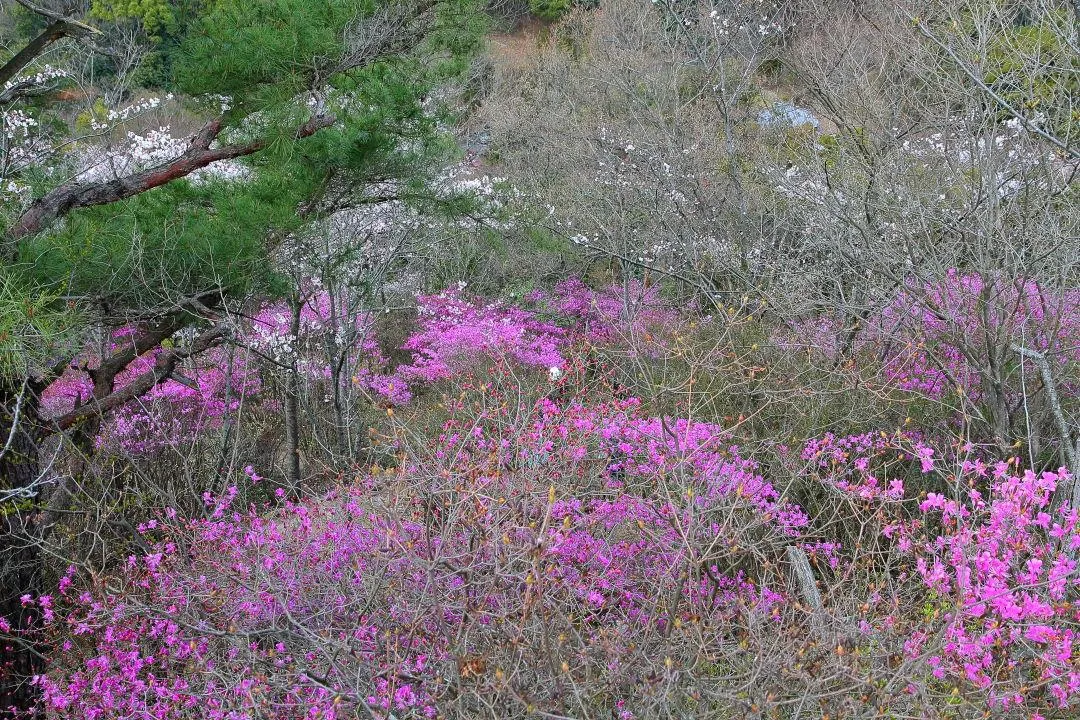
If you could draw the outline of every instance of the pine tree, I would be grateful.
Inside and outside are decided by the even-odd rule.
[[[19,626],[24,620],[19,596],[39,590],[42,560],[40,550],[47,512],[39,452],[46,437],[63,432],[90,439],[106,414],[167,378],[185,358],[229,339],[229,320],[223,308],[252,292],[270,294],[287,286],[270,258],[274,243],[312,221],[363,199],[367,182],[420,183],[446,148],[436,120],[422,105],[433,89],[461,70],[479,40],[483,24],[472,0],[219,0],[142,3],[94,2],[88,18],[64,17],[22,0],[37,31],[0,69],[0,79],[9,81],[0,102],[7,126],[19,120],[62,140],[82,124],[100,123],[93,110],[80,119],[49,99],[54,71],[43,70],[45,57],[67,58],[72,65],[113,61],[99,52],[112,24],[139,22],[144,33],[152,33],[162,87],[186,113],[203,119],[181,151],[106,178],[78,172],[68,154],[43,155],[39,162],[5,165],[0,258],[0,614]],[[39,411],[40,392],[70,364],[92,328],[133,325],[131,339],[93,370],[94,400],[57,419],[43,420]],[[29,707],[33,699],[26,681],[38,666],[34,648],[0,642],[0,706]],[[154,368],[119,390],[114,379],[140,354],[163,346]],[[242,178],[221,179],[207,172],[227,161],[243,164]]]

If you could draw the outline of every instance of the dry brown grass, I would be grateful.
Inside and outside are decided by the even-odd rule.
[[[547,42],[548,29],[552,23],[533,18],[525,21],[512,33],[498,33],[490,36],[486,55],[497,71],[525,71],[531,68],[536,62]]]

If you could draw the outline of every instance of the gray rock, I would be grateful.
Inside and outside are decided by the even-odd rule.
[[[799,107],[787,101],[774,103],[772,107],[762,110],[758,115],[758,123],[764,127],[770,128],[812,126],[815,131],[819,128],[820,122],[810,110]]]

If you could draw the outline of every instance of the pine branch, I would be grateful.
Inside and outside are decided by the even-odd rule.
[[[51,20],[50,25],[0,68],[0,86],[6,83],[54,43],[66,37],[80,38],[103,34],[98,29],[37,6],[27,0],[15,0],[22,6],[35,13]]]
[[[193,138],[187,150],[177,158],[148,169],[108,181],[85,183],[72,182],[56,188],[32,204],[20,217],[8,232],[6,254],[11,255],[15,241],[40,231],[53,221],[78,208],[107,204],[126,199],[184,177],[215,162],[251,155],[264,149],[270,142],[264,137],[249,143],[213,148],[209,147],[223,130],[223,118],[219,117],[206,124]],[[333,124],[337,118],[330,115],[317,115],[299,127],[293,136],[298,139],[308,137]]]

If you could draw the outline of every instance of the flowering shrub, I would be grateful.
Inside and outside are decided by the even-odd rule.
[[[593,290],[574,277],[559,284],[551,294],[536,290],[527,299],[540,310],[536,312],[499,303],[484,303],[463,299],[459,289],[418,298],[418,327],[401,348],[413,352],[413,361],[386,375],[362,368],[355,381],[394,405],[408,404],[417,386],[449,378],[480,363],[508,359],[528,368],[546,368],[554,379],[562,376],[566,350],[579,341],[612,344],[635,340],[643,347],[662,342],[683,324],[683,317],[660,301],[658,290],[631,281],[626,288],[614,286],[601,291]],[[556,322],[542,320],[540,311],[552,316]],[[386,368],[384,358],[375,363],[375,368]]]
[[[1076,360],[1080,341],[1080,292],[1074,290],[1059,296],[1046,292],[1037,282],[1011,283],[1002,278],[985,278],[975,274],[965,274],[953,269],[939,282],[901,292],[883,312],[870,331],[880,345],[886,338],[898,336],[901,342],[891,346],[884,369],[885,374],[901,387],[938,398],[959,386],[969,396],[977,399],[981,393],[981,368],[989,364],[985,346],[969,340],[989,333],[996,337],[1004,337],[1034,350],[1051,352],[1055,364]],[[973,357],[964,354],[973,350],[978,354]]]
[[[248,344],[280,363],[296,362],[298,372],[311,379],[328,378],[331,372],[324,359],[318,359],[319,344],[327,339],[336,347],[351,347],[359,360],[381,368],[387,363],[380,350],[374,331],[374,317],[368,312],[353,313],[346,318],[340,308],[332,308],[332,297],[323,289],[310,293],[300,307],[299,327],[296,336],[292,330],[292,310],[286,302],[280,301],[264,305],[254,316],[245,331],[245,339]]]
[[[565,345],[565,331],[554,324],[542,321],[530,311],[497,303],[477,304],[461,297],[458,290],[448,290],[442,294],[422,296],[417,299],[419,313],[417,329],[401,347],[413,353],[413,362],[399,367],[391,374],[377,374],[362,368],[355,381],[395,405],[404,405],[412,399],[412,387],[447,379],[482,362],[507,358],[527,367],[556,369],[565,363],[559,349]],[[383,360],[376,367],[386,366]]]
[[[891,434],[870,432],[852,436],[838,437],[830,433],[806,443],[802,457],[812,468],[826,476],[830,485],[844,492],[866,500],[889,500],[903,498],[905,490],[903,472],[896,473],[889,479],[887,469],[881,463],[882,456],[889,456],[908,461],[918,460],[921,473],[931,472],[935,468],[934,449],[920,440],[917,434],[908,432]]]
[[[665,710],[721,716],[744,711],[788,713],[814,695],[825,713],[859,707],[920,717],[946,703],[961,715],[989,710],[1027,717],[1069,712],[1080,699],[1080,672],[1076,668],[1078,511],[1052,505],[1053,492],[1069,473],[1027,471],[966,444],[947,446],[935,435],[914,430],[821,435],[794,452],[781,448],[779,469],[798,478],[790,493],[718,423],[652,414],[643,401],[601,383],[582,395],[590,372],[586,346],[677,323],[650,290],[630,326],[619,295],[566,282],[551,295],[530,298],[567,322],[559,326],[526,309],[462,299],[456,291],[421,298],[418,326],[404,345],[414,360],[389,372],[364,315],[333,323],[326,299],[316,293],[301,310],[300,335],[291,336],[291,315],[281,306],[263,308],[251,326],[249,341],[264,352],[295,360],[313,380],[326,376],[309,351],[321,340],[358,342],[356,382],[400,406],[423,384],[452,380],[455,392],[390,415],[386,453],[395,467],[365,466],[356,478],[297,502],[270,487],[256,494],[242,484],[269,484],[252,468],[220,497],[205,493],[205,517],[190,520],[169,509],[138,527],[146,550],[103,577],[65,573],[56,592],[22,599],[35,616],[32,630],[58,650],[36,683],[47,711],[73,718],[226,718],[524,716],[536,711],[562,716],[652,717]],[[245,364],[229,365],[220,347],[191,373],[196,385],[166,381],[103,429],[101,442],[146,451],[157,438],[202,432],[262,386]],[[48,390],[47,405],[55,414],[86,400],[87,376],[72,370]],[[791,551],[800,548],[810,560],[823,601],[790,580]],[[119,376],[120,387],[154,361],[148,353]],[[559,370],[523,379],[520,366]],[[409,415],[425,417],[431,432],[418,432]],[[269,497],[269,503],[241,505],[240,497]],[[232,367],[232,391],[226,394],[222,377]]]
[[[1076,573],[1076,552],[1080,547],[1077,509],[1053,508],[1050,502],[1057,484],[1071,479],[1066,471],[1038,473],[1018,470],[1014,462],[964,462],[959,481],[971,486],[963,496],[953,499],[931,492],[919,505],[923,513],[940,521],[940,534],[926,539],[916,560],[919,574],[938,600],[944,626],[944,645],[928,659],[934,678],[962,678],[986,693],[991,707],[1068,708],[1080,700],[1080,676],[1074,644],[1080,624],[1080,616],[1070,599],[1080,583]]]
[[[1074,706],[1080,696],[1080,674],[1073,646],[1080,618],[1070,599],[1080,585],[1074,556],[1080,545],[1077,510],[1052,504],[1055,488],[1072,480],[1067,472],[1020,470],[1018,460],[983,462],[976,447],[961,445],[958,459],[948,464],[931,446],[911,433],[869,433],[843,438],[828,435],[807,444],[802,456],[823,481],[851,497],[868,503],[893,556],[915,572],[902,572],[900,580],[919,582],[907,606],[899,606],[878,621],[886,625],[901,622],[901,613],[917,628],[904,643],[904,654],[921,669],[908,692],[923,692],[937,685],[966,687],[965,694],[978,707],[1048,716]],[[905,495],[903,477],[912,472],[939,474],[951,490]],[[879,629],[866,627],[869,637]]]
[[[665,305],[660,298],[658,285],[647,287],[635,280],[628,281],[625,286],[614,285],[599,291],[590,288],[577,278],[570,278],[559,283],[548,298],[542,293],[534,294],[533,300],[543,300],[555,312],[571,320],[575,328],[591,342],[602,343],[625,342],[630,339],[644,340],[650,330],[658,335],[658,340],[684,324],[685,318],[672,308]]]
[[[540,321],[533,313],[514,307],[493,303],[481,306],[462,299],[452,290],[439,295],[418,297],[420,328],[402,347],[415,353],[413,363],[400,371],[404,376],[430,382],[451,377],[457,363],[479,355],[506,356],[525,366],[538,367],[557,367],[564,362],[558,350],[563,331],[553,324]]]
[[[867,321],[855,337],[852,348],[882,361],[880,381],[937,400],[958,389],[974,401],[980,399],[986,369],[991,366],[984,337],[993,338],[992,344],[1015,343],[1046,354],[1057,371],[1080,358],[1080,292],[1050,293],[1035,282],[1011,283],[1002,278],[987,278],[953,269],[940,281],[908,285]],[[809,348],[831,360],[838,359],[838,340],[845,331],[837,318],[825,315],[797,322],[792,330],[778,334],[775,339],[780,347],[805,350]]]
[[[178,446],[191,442],[204,433],[217,429],[228,416],[235,414],[243,401],[259,397],[263,385],[259,374],[243,355],[230,355],[227,348],[214,348],[193,363],[190,370],[185,369],[185,383],[170,379],[154,387],[127,410],[113,413],[97,444],[111,444],[130,453],[142,453],[164,446]],[[152,352],[140,357],[118,376],[118,384],[125,384],[138,375],[152,368],[156,353]]]
[[[717,541],[752,531],[764,546],[806,522],[794,507],[787,506],[714,427],[664,421],[642,417],[634,400],[562,409],[545,399],[522,418],[490,387],[477,397],[457,401],[434,448],[411,448],[398,472],[373,474],[319,498],[278,508],[233,508],[237,487],[220,498],[207,497],[210,519],[186,522],[168,513],[142,529],[155,546],[144,558],[131,557],[111,583],[79,592],[66,582],[60,596],[31,600],[51,610],[43,625],[66,651],[39,680],[47,707],[68,717],[187,717],[197,706],[206,718],[349,716],[359,711],[380,717],[468,715],[493,698],[504,708],[560,707],[562,682],[603,682],[604,694],[578,700],[583,706],[630,714],[637,703],[634,677],[645,677],[658,662],[670,672],[681,643],[667,641],[678,628],[703,627],[720,634],[739,618],[775,618],[783,595],[728,568],[729,545]],[[665,683],[689,693],[691,656],[677,656],[686,673],[670,675]]]

